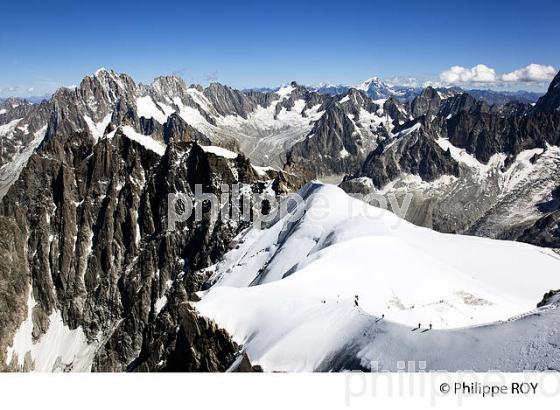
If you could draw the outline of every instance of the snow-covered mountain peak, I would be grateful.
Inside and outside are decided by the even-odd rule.
[[[355,87],[356,88],[360,90],[367,91],[371,85],[385,85],[381,80],[379,77],[375,76],[366,80],[360,84]]]
[[[122,85],[121,80],[122,77],[129,77],[125,74],[121,74],[112,69],[108,69],[103,66],[95,71],[93,75],[88,76],[85,78],[92,78],[96,79],[102,83],[112,82],[119,83],[119,85]]]
[[[421,324],[422,329],[451,329],[505,320],[532,311],[548,290],[559,286],[556,273],[560,267],[560,258],[552,252],[526,244],[439,233],[407,223],[392,213],[366,204],[347,195],[337,187],[312,182],[299,191],[303,200],[301,217],[295,221],[287,214],[265,230],[251,230],[241,237],[236,248],[228,253],[216,269],[213,286],[198,304],[198,309],[227,329],[238,342],[244,343],[251,357],[272,369],[291,368],[280,357],[290,357],[293,346],[299,346],[297,350],[308,357],[314,357],[318,337],[333,341],[338,335],[351,344],[354,320],[361,316],[374,322],[382,320],[412,329]],[[326,325],[336,317],[343,329]],[[332,349],[332,344],[318,348]]]
[[[408,93],[409,90],[402,90],[398,87],[385,82],[381,79],[376,76],[368,79],[355,87],[359,90],[363,91],[372,99],[376,100],[384,98],[388,98],[392,96],[399,97],[405,97]]]

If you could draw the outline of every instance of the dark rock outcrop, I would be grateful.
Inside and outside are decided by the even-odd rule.
[[[560,300],[560,290],[550,290],[550,291],[546,293],[543,297],[543,298],[537,305],[537,307],[541,307],[552,304],[553,303],[558,303]]]
[[[403,125],[401,131],[393,138],[380,145],[368,155],[360,170],[354,177],[365,176],[371,178],[375,186],[380,188],[403,173],[417,175],[426,181],[432,181],[443,175],[453,175],[458,176],[460,171],[458,163],[453,159],[448,151],[444,151],[436,142],[433,136],[434,134],[424,116],[417,122],[410,122]]]
[[[462,111],[447,121],[446,128],[447,137],[453,145],[465,149],[483,163],[487,163],[491,156],[497,153],[503,153],[514,156],[523,150],[535,148],[545,148],[546,144],[557,145],[560,140],[560,113],[536,113],[529,115],[506,117],[496,113],[479,112],[473,113]]]
[[[534,108],[535,112],[548,112],[548,113],[560,111],[560,71],[555,77],[551,83],[546,94],[539,99],[536,104]]]
[[[173,140],[173,141],[196,142],[203,145],[211,145],[211,140],[203,134],[186,123],[180,116],[173,112],[168,118],[163,127],[163,140],[167,143]]]
[[[235,370],[235,372],[250,373],[259,373],[263,372],[263,370],[261,366],[257,365],[252,365],[249,356],[244,352],[239,363],[239,364]]]
[[[328,175],[348,172],[359,164],[361,159],[360,154],[362,142],[355,126],[338,103],[332,103],[326,110],[324,115],[316,122],[308,136],[302,141],[294,145],[286,154],[286,171],[302,175],[307,178],[312,178],[319,175]]]
[[[141,350],[137,358],[128,366],[127,371],[199,372],[224,372],[233,363],[239,348],[230,338],[225,331],[217,327],[215,323],[199,315],[187,300],[187,293],[179,280],[167,296],[167,304],[157,316],[146,325],[144,340]],[[103,356],[99,355],[97,361],[103,361]]]
[[[432,117],[436,115],[439,111],[442,100],[438,93],[434,88],[430,87],[426,87],[418,97],[414,98],[410,104],[410,112],[413,117],[416,118],[423,116]]]
[[[517,238],[517,240],[541,246],[560,249],[560,210],[555,211],[550,213],[546,213],[529,227],[524,230]]]

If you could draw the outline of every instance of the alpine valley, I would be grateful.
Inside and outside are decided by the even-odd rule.
[[[355,87],[338,85],[304,86],[294,82],[275,89],[237,90],[221,84],[188,85],[177,76],[158,77],[149,85],[135,82],[130,76],[102,68],[73,88],[59,88],[49,99],[32,103],[16,97],[0,101],[0,360],[1,371],[267,371],[398,370],[397,362],[423,360],[429,370],[521,371],[526,370],[560,370],[560,188],[560,73],[542,97],[534,93],[392,86],[375,77]],[[277,197],[280,211],[260,228],[244,220],[217,218],[209,211],[181,222],[178,229],[169,229],[170,194],[182,193],[194,199],[197,185],[207,193],[223,195],[225,186],[244,185],[242,196],[265,193]],[[364,202],[363,196],[388,199],[388,211]],[[286,196],[297,193],[301,199],[298,219]]]

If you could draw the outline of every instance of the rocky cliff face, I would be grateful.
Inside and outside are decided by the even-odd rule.
[[[417,175],[425,181],[432,181],[443,175],[459,176],[459,165],[452,157],[450,153],[438,145],[434,137],[435,133],[426,117],[422,117],[416,121],[407,123],[390,139],[386,141],[368,155],[357,175],[371,178],[373,184],[379,188],[403,174],[410,174]]]
[[[118,128],[95,141],[84,132],[70,134],[60,128],[30,160],[2,202],[2,237],[9,241],[2,244],[1,250],[5,256],[2,279],[7,290],[3,303],[21,313],[4,318],[0,350],[9,353],[0,365],[11,369],[66,370],[71,369],[109,371],[174,369],[205,370],[224,370],[237,350],[226,334],[188,308],[188,299],[199,287],[196,271],[214,263],[228,248],[233,237],[246,226],[244,222],[215,220],[209,213],[204,213],[201,221],[195,222],[194,215],[177,230],[169,231],[167,222],[167,195],[178,191],[192,195],[196,184],[201,184],[203,192],[220,193],[221,184],[247,183],[256,193],[265,189],[288,190],[295,179],[276,171],[255,169],[243,156],[222,157],[170,131],[168,146],[163,155],[139,143]],[[81,340],[72,356],[65,345],[50,345],[53,332],[62,340]],[[165,340],[159,340],[161,328],[179,330],[167,334]],[[25,313],[25,299],[29,307]]]
[[[4,369],[7,359],[5,346],[11,343],[13,335],[24,320],[27,314],[26,309],[26,301],[29,284],[28,266],[26,254],[27,246],[25,239],[25,232],[21,231],[16,222],[12,218],[0,217],[0,293],[0,334],[0,356],[0,370]]]

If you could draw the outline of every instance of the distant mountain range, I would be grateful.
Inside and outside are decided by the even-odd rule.
[[[44,94],[46,95],[38,96],[16,97],[0,97],[0,105],[4,104],[7,101],[17,101],[30,103],[35,104],[42,102],[43,100],[47,100],[51,98],[51,94]]]
[[[356,86],[327,84],[321,84],[317,86],[307,86],[308,89],[324,94],[335,95],[345,94],[351,88],[356,88],[363,91],[372,99],[380,99],[394,97],[404,102],[409,101],[420,94],[424,87],[415,87],[396,85],[386,82],[377,77],[373,77]],[[469,93],[478,99],[482,100],[491,105],[494,104],[502,105],[514,101],[525,103],[535,103],[544,93],[523,90],[513,91],[499,91],[487,89],[463,89],[459,87],[436,87],[441,93],[448,94]],[[50,98],[52,94],[46,94],[41,96],[35,96],[0,98],[0,104],[9,99],[23,100],[35,104]],[[243,92],[248,92],[252,91],[266,93],[274,92],[282,87],[257,87],[244,89]]]
[[[542,94],[534,92],[519,90],[521,91],[501,91],[477,89],[463,89],[459,87],[435,87],[442,95],[449,96],[464,93],[468,93],[476,98],[485,102],[490,105],[496,104],[503,105],[509,102],[535,103]],[[363,83],[361,87],[371,98],[387,98],[387,96],[392,95],[402,100],[407,101],[421,94],[423,87],[410,87],[395,85],[390,86],[377,78],[373,78]]]
[[[356,86],[327,84],[321,84],[317,86],[310,86],[307,88],[323,94],[336,95],[344,94],[351,88],[355,88],[364,92],[373,100],[385,99],[391,97],[393,97],[403,102],[407,102],[421,94],[424,87],[415,87],[396,85],[386,82],[377,77],[373,77]],[[443,95],[449,96],[464,93],[468,93],[476,98],[485,102],[490,105],[503,105],[509,102],[534,103],[544,94],[542,93],[522,90],[516,91],[499,91],[487,89],[464,89],[454,86],[452,87],[434,87]],[[280,88],[265,88],[254,88],[249,90],[261,92],[273,92]]]

